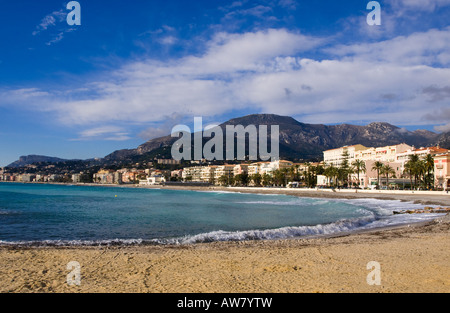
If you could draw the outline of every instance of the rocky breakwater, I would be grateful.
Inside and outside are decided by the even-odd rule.
[[[450,214],[450,207],[439,207],[435,208],[431,207],[426,207],[423,209],[408,210],[396,211],[392,212],[395,214],[418,214],[435,213],[446,214],[444,213]]]

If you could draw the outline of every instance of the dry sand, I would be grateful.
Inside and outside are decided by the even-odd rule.
[[[0,292],[67,292],[92,293],[103,292],[120,293],[124,292],[177,293],[258,293],[352,292],[387,293],[395,292],[410,293],[423,292],[427,293],[450,292],[450,216],[423,225],[375,231],[330,238],[300,239],[269,241],[213,243],[188,246],[165,246],[46,248],[0,248]],[[81,286],[71,286],[67,285],[67,263],[77,261],[81,266]],[[369,285],[366,280],[371,271],[367,269],[367,263],[377,261],[381,267],[381,285]]]

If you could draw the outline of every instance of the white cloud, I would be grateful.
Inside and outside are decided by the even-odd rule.
[[[450,65],[450,26],[442,30],[432,29],[426,32],[416,33],[406,36],[402,36],[380,42],[349,45],[340,45],[327,49],[327,51],[340,57],[359,59],[375,62],[383,62],[407,65],[413,65],[446,66]]]
[[[332,47],[326,50],[330,59],[318,60],[306,58],[302,55],[328,43],[326,38],[317,38],[281,29],[274,29],[238,34],[220,33],[207,43],[205,51],[202,55],[189,56],[164,63],[150,59],[132,62],[112,72],[105,73],[102,78],[85,84],[72,93],[68,90],[61,92],[31,89],[23,93],[27,103],[35,101],[35,107],[42,107],[56,113],[63,124],[87,126],[102,123],[146,123],[159,122],[176,113],[182,116],[201,116],[215,118],[235,110],[281,114],[294,116],[305,122],[322,123],[385,121],[400,125],[416,125],[430,123],[422,118],[429,112],[448,106],[447,88],[450,77],[446,54],[450,51],[450,28],[445,28],[374,43]],[[129,136],[124,129],[92,128],[80,134],[80,138],[109,138],[124,139]],[[156,125],[141,136],[152,136],[160,130]],[[431,98],[430,92],[437,92],[438,97]],[[38,97],[29,97],[36,92]],[[431,85],[435,89],[425,89]]]
[[[61,22],[65,20],[66,16],[66,15],[62,9],[61,10],[52,12],[53,13],[49,14],[42,19],[40,25],[36,26],[36,30],[32,33],[34,37],[35,36],[51,27],[56,25],[57,22]]]
[[[131,139],[128,132],[124,131],[124,129],[120,127],[114,126],[102,126],[85,130],[79,133],[79,138],[72,140],[75,141],[100,140],[115,141],[125,141]]]
[[[444,133],[445,132],[450,132],[450,122],[444,125],[439,125],[434,127],[435,131]]]
[[[405,14],[409,11],[423,11],[432,12],[439,8],[444,7],[450,5],[450,0],[392,0],[388,3],[400,14]]]

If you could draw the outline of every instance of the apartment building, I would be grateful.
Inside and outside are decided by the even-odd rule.
[[[234,174],[234,169],[235,165],[221,165],[223,166],[218,166],[215,171],[215,179],[217,182],[219,178],[223,176],[233,176]]]
[[[203,181],[201,180],[203,169],[203,167],[198,166],[196,167],[189,167],[184,169],[182,175],[183,179],[186,180],[190,180],[193,182],[199,182]]]
[[[208,166],[202,168],[201,177],[201,182],[210,182],[214,180],[215,178],[215,172],[217,168],[217,166]]]
[[[450,153],[447,152],[446,154],[441,154],[437,155],[434,157],[435,165],[434,169],[435,177],[435,185],[437,188],[441,188],[445,190],[449,190],[450,188]]]
[[[439,147],[431,147],[415,149],[416,148],[411,147],[411,148],[407,150],[397,154],[396,159],[396,161],[402,163],[402,168],[404,168],[404,164],[409,161],[411,155],[417,155],[422,159],[426,157],[426,155],[430,154],[434,157],[447,154],[449,152],[448,149],[444,149]]]
[[[340,148],[324,151],[324,163],[330,165],[332,165],[336,167],[339,167],[345,159],[344,154],[346,152],[348,153],[348,157],[349,161],[350,162],[355,159],[356,154],[364,150],[370,149],[362,145],[358,144],[359,145],[345,146]]]
[[[398,145],[387,146],[381,147],[373,148],[368,148],[364,150],[360,150],[356,151],[353,157],[350,161],[351,162],[358,159],[363,161],[370,160],[382,162],[396,162],[398,161],[397,157],[398,155],[414,148],[406,144],[400,144]]]
[[[245,164],[239,164],[235,166],[234,165],[233,172],[234,176],[240,175],[246,173],[248,174],[248,171],[249,165]]]

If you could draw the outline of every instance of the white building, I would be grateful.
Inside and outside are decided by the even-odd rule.
[[[358,145],[348,146],[343,147],[335,149],[324,151],[324,163],[330,165],[332,165],[336,167],[339,167],[345,159],[344,154],[346,151],[348,154],[348,159],[350,164],[354,159],[355,161],[355,155],[361,151],[369,149],[371,149],[359,144]]]
[[[234,165],[221,165],[223,166],[218,166],[215,171],[215,177],[216,183],[219,179],[219,178],[223,176],[230,177],[234,175]]]
[[[140,185],[159,185],[165,182],[167,182],[166,181],[163,175],[153,175],[149,177],[145,180],[141,180],[140,183]]]

